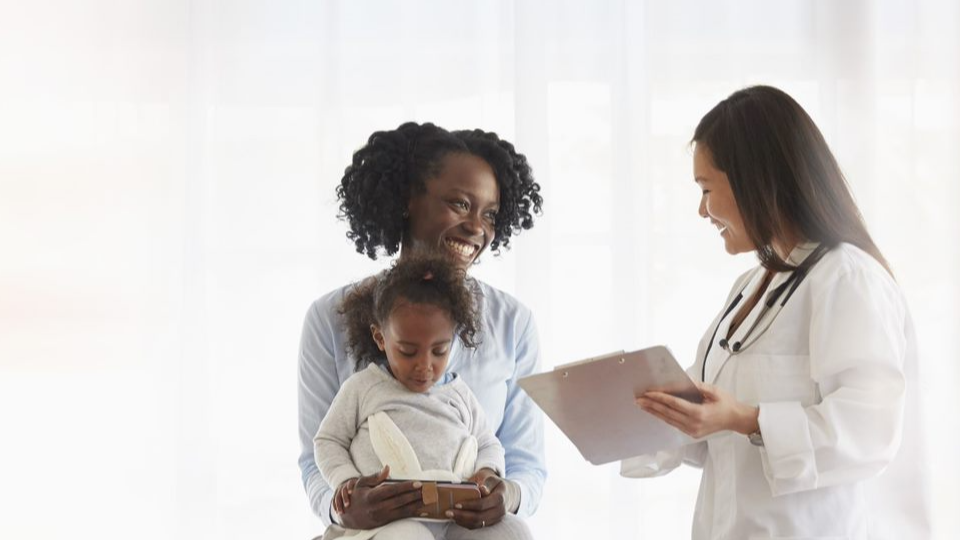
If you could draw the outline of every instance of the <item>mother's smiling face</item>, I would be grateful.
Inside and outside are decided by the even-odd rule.
[[[490,165],[482,158],[466,153],[452,153],[443,158],[439,174],[424,181],[424,192],[412,194],[408,207],[408,221],[400,256],[413,250],[438,250],[447,256],[460,268],[467,269],[494,240],[496,218],[499,207],[500,195],[495,175]]]

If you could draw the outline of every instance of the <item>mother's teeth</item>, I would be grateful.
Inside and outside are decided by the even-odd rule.
[[[465,257],[469,257],[473,254],[475,250],[474,246],[467,245],[453,240],[448,240],[444,243],[450,248],[457,252],[461,255]]]

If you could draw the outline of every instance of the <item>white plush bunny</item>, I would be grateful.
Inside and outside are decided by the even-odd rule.
[[[382,465],[389,465],[391,478],[406,480],[441,481],[460,483],[474,474],[478,451],[477,437],[469,436],[464,440],[456,459],[453,471],[439,470],[422,470],[419,460],[408,439],[396,425],[386,412],[381,411],[370,416],[367,420],[371,444]],[[365,530],[346,529],[340,538],[355,540],[367,540],[384,528],[391,526],[388,524],[381,527]],[[435,519],[414,518],[423,521],[440,521]]]

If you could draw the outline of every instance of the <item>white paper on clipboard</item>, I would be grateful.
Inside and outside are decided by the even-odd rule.
[[[597,465],[681,446],[693,442],[692,438],[639,408],[634,398],[649,390],[660,390],[697,403],[703,402],[700,392],[666,347],[657,346],[628,353],[620,352],[557,367],[552,371],[522,378],[518,382],[521,387],[574,444],[587,461]]]

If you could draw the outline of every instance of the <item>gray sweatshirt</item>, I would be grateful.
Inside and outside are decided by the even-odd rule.
[[[465,439],[471,435],[477,437],[478,449],[476,469],[490,468],[502,477],[504,469],[504,449],[487,423],[481,406],[466,384],[456,375],[446,384],[437,384],[425,393],[411,392],[382,367],[373,364],[351,376],[340,388],[314,439],[316,462],[325,481],[335,488],[348,479],[378,473],[383,467],[371,444],[366,420],[376,412],[384,411],[408,439],[416,454],[423,470],[437,469],[452,470],[458,453]]]

